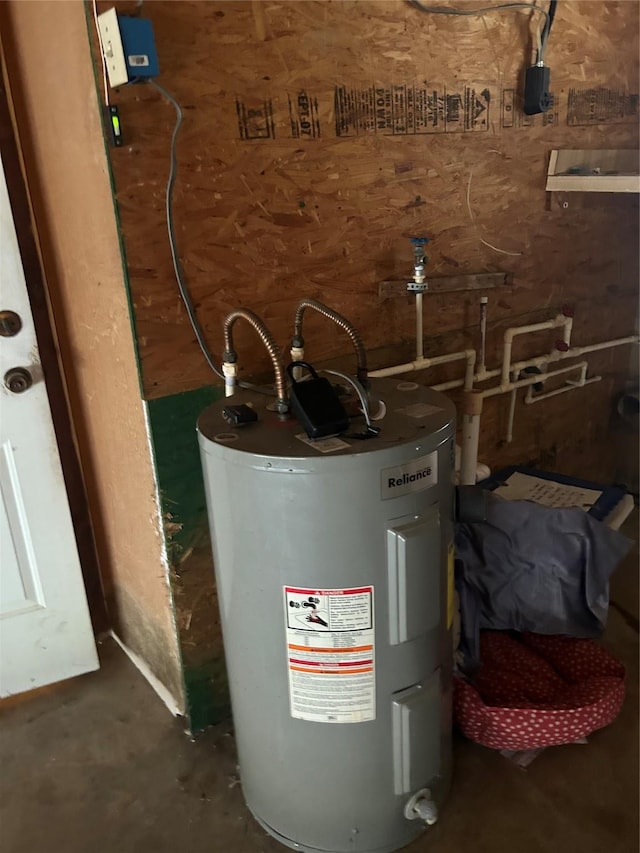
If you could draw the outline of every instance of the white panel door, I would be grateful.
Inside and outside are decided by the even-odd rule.
[[[49,404],[42,371],[4,172],[0,162],[0,311],[10,311],[19,316],[22,326],[15,336],[0,336],[0,694],[1,698],[97,669],[99,665]],[[16,374],[16,367],[27,372]]]

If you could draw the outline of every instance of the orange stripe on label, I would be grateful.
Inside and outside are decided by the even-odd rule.
[[[360,673],[366,673],[373,672],[373,667],[354,669],[330,670],[315,668],[307,668],[296,666],[290,666],[290,670],[300,672],[309,673],[317,675],[338,675],[343,676]]]
[[[373,650],[373,645],[368,645],[344,648],[322,648],[303,646],[302,645],[288,644],[288,648],[294,650],[321,653],[341,653],[345,654],[354,652],[369,651]]]

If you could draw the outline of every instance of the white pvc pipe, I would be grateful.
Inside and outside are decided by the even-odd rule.
[[[459,385],[464,385],[465,383],[472,384],[475,365],[476,354],[475,350],[465,350],[433,357],[426,357],[402,364],[369,372],[369,377],[375,377],[382,378],[425,369],[443,364],[450,363],[457,361],[466,360],[467,364],[465,372],[465,380],[461,381]]]
[[[479,372],[486,370],[486,365],[485,361],[486,357],[486,332],[487,322],[488,300],[488,296],[482,296],[480,299],[480,328],[481,340],[480,357]]]
[[[640,337],[635,335],[607,341],[596,344],[577,347],[572,347],[564,352],[555,351],[549,354],[531,358],[511,364],[511,372],[520,372],[527,367],[534,366],[541,367],[553,362],[577,357],[592,352],[640,342]],[[474,382],[482,382],[501,375],[502,369],[493,369],[475,373]],[[464,380],[453,380],[433,387],[437,390],[444,391],[463,387]]]
[[[460,479],[461,485],[474,485],[477,479],[478,459],[478,451],[481,417],[483,405],[483,398],[481,392],[471,390],[465,392],[463,401]]]
[[[443,392],[463,387],[465,385],[464,380],[451,380],[451,381],[440,383],[436,385],[430,386],[435,391]]]
[[[555,357],[565,358],[572,354],[577,356],[587,353],[615,347],[630,343],[640,343],[640,337],[636,335],[626,337],[603,342],[596,344],[577,347],[573,347],[565,353],[560,353]]]
[[[534,375],[526,379],[509,382],[505,385],[502,384],[493,388],[487,389],[478,392],[484,399],[506,393],[515,389],[527,387],[546,380],[555,376],[562,375],[573,370],[582,365],[570,365],[547,373]]]
[[[424,358],[419,361],[414,361],[401,364],[390,367],[372,371],[369,372],[369,376],[381,378],[388,377],[424,369],[432,365],[431,364],[430,360]]]
[[[571,335],[573,323],[573,317],[565,317],[564,327],[563,332],[563,340],[569,347],[571,342]]]
[[[571,391],[602,380],[601,374],[593,377],[590,377],[583,382],[578,382],[574,383],[568,382],[563,387],[541,394],[529,397],[525,397],[524,404],[530,404]]]
[[[572,347],[568,350],[564,352],[558,351],[553,352],[545,356],[536,357],[512,364],[510,369],[520,371],[526,367],[531,366],[541,366],[554,362],[578,357],[591,352],[613,348],[632,343],[640,343],[640,338],[636,335],[623,338],[606,341],[596,344],[576,347]]]
[[[566,330],[567,321],[572,319],[559,315],[552,320],[516,327],[512,327],[505,330],[503,344],[503,352],[502,369],[501,373],[502,379],[501,384],[505,385],[508,384],[510,375],[512,371],[511,362],[512,346],[513,340],[516,336],[556,328],[562,325]]]
[[[578,369],[583,370],[579,383],[568,383],[562,388],[525,400],[532,402],[550,397],[599,380],[600,376],[586,380],[586,362],[546,372],[543,376],[535,375],[523,380],[509,381],[512,373],[517,377],[524,368],[535,366],[546,366],[556,361],[573,358],[592,352],[640,342],[640,336],[634,335],[579,347],[570,346],[573,318],[559,315],[552,320],[505,330],[502,368],[488,371],[481,363],[479,372],[475,373],[476,350],[467,350],[429,358],[418,358],[412,362],[372,371],[369,375],[373,377],[388,377],[465,359],[467,363],[464,380],[453,380],[433,386],[434,390],[443,391],[464,387],[466,391],[471,391],[474,383],[501,376],[502,380],[500,385],[478,393],[481,399],[515,391],[522,387],[530,387],[542,381]],[[545,355],[510,364],[513,338],[521,334],[555,328],[563,326],[563,342],[570,347],[564,352],[557,350]],[[472,484],[476,482],[478,448],[481,414],[463,414],[463,440],[460,478],[461,484]],[[512,436],[515,407],[515,392],[510,403],[509,436]],[[422,334],[417,336],[422,342]]]
[[[466,362],[464,385],[464,390],[468,391],[473,388],[476,354],[475,350],[466,350]]]
[[[510,399],[509,414],[508,425],[507,429],[506,442],[511,443],[513,439],[513,431],[515,416],[515,410],[517,394],[517,390],[515,388],[511,393]]]
[[[584,386],[602,380],[601,376],[587,378],[588,363],[584,361],[571,366],[580,369],[580,374],[578,380],[566,380],[565,385],[557,389],[547,392],[541,393],[533,395],[533,385],[527,389],[527,393],[524,400],[525,404],[531,404]],[[545,381],[546,375],[541,381]]]
[[[569,385],[533,399],[541,399],[559,394],[592,382],[599,381],[600,377],[586,380],[587,361],[549,371],[542,375],[534,375],[526,379],[513,381],[482,391],[473,392],[483,399],[516,390],[521,387],[529,387],[553,377],[580,369],[581,378],[576,385]],[[471,476],[471,466],[474,459],[477,466],[480,416],[477,416],[477,425],[473,420],[475,416],[463,415],[463,460],[461,468],[461,483],[466,484],[472,483]],[[543,364],[580,354],[614,347],[629,343],[639,343],[640,339],[637,335],[583,347],[574,347],[564,353],[560,352],[510,366],[517,377],[522,369],[532,363]],[[467,479],[463,479],[462,468]]]
[[[463,485],[474,485],[476,481],[481,414],[464,414],[462,420],[462,450],[460,476],[460,483]]]
[[[581,387],[585,384],[588,368],[588,362],[582,361],[567,367],[567,373],[574,369],[581,371],[577,380],[566,380],[567,384],[571,383],[571,387]],[[526,397],[533,400],[533,385],[528,388]],[[548,375],[548,372],[539,376],[540,383],[544,385]],[[535,395],[543,398],[547,396],[547,393],[542,393]],[[548,392],[549,394],[553,394],[555,392]]]
[[[420,360],[424,357],[423,328],[423,292],[416,292],[416,300],[415,304],[416,308],[416,360]]]
[[[530,403],[536,400],[544,399],[573,389],[574,388],[583,386],[589,382],[586,378],[588,367],[588,363],[585,361],[566,367],[566,372],[570,372],[575,369],[580,371],[579,379],[574,382],[567,380],[567,385],[562,388],[549,392],[533,395],[533,388],[537,383],[544,384],[550,373],[541,374],[537,376],[537,382],[532,382],[527,389],[527,393],[525,397],[525,403]],[[515,415],[515,409],[517,394],[517,387],[510,392],[510,401],[506,442],[511,443],[513,439],[513,431]],[[512,381],[516,380],[520,372],[515,370],[512,376]]]
[[[507,443],[511,443],[513,439],[513,432],[515,416],[515,411],[517,396],[517,389],[513,389],[510,393],[510,398],[508,422],[506,440]]]

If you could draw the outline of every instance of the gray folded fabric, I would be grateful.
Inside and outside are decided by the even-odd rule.
[[[458,525],[456,532],[456,586],[460,600],[462,627],[462,648],[467,666],[479,663],[479,630],[484,629],[528,631],[544,634],[559,634],[577,637],[597,637],[606,624],[609,601],[609,577],[633,544],[630,540],[578,508],[561,509],[549,508],[527,501],[508,501],[488,492],[486,522]]]

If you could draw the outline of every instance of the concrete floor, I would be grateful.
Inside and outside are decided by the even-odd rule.
[[[276,853],[286,850],[266,835],[245,810],[237,772],[233,734],[229,726],[214,728],[192,742],[117,646],[110,640],[101,645],[102,670],[12,702],[1,709],[0,746],[0,848],[6,853]],[[452,792],[438,824],[405,851],[415,853],[635,853],[638,849],[638,551],[634,550],[612,582],[612,608],[604,642],[628,667],[628,694],[621,715],[612,726],[593,735],[587,745],[572,745],[545,750],[525,772],[490,750],[457,738],[455,745],[455,778]]]

